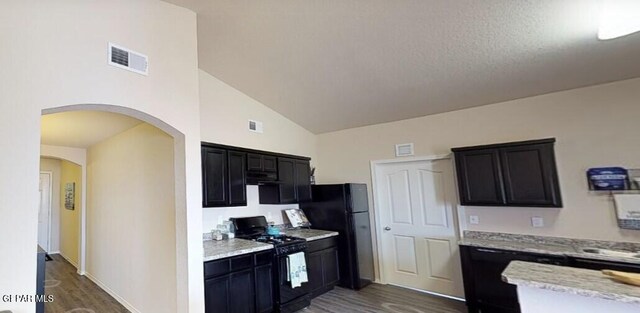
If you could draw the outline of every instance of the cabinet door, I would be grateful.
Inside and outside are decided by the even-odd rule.
[[[202,147],[201,151],[202,153],[203,204],[204,207],[221,206],[226,206],[228,202],[228,189],[227,166],[227,150],[208,147]]]
[[[255,277],[255,292],[256,308],[256,312],[261,313],[268,313],[273,311],[273,288],[272,271],[272,267],[271,263],[263,265],[257,266],[254,271]]]
[[[286,158],[278,158],[278,171],[279,179],[280,183],[279,188],[280,203],[283,204],[296,203],[297,200],[295,178],[295,168],[296,170],[295,160]]]
[[[482,308],[490,308],[494,311],[516,310],[513,312],[519,312],[519,306],[516,286],[503,282],[501,278],[501,274],[508,265],[515,257],[518,254],[514,252],[505,252],[498,250],[477,248],[471,248],[469,251],[468,261],[472,263],[467,265],[471,267],[468,273],[470,276],[465,275],[465,284],[470,283],[473,285],[474,295],[467,298],[474,299],[477,305]],[[465,292],[467,291],[465,285]]]
[[[322,257],[323,251],[315,251],[317,252],[308,253],[307,257],[308,283],[308,287],[310,292],[313,296],[317,296],[319,292],[320,292],[324,285],[324,278],[323,269],[324,269]]]
[[[246,175],[245,166],[247,157],[246,153],[233,151],[229,151],[228,154],[229,178],[229,206],[243,206],[247,204],[246,191]]]
[[[247,170],[252,171],[262,171],[263,169],[263,157],[262,155],[249,153],[247,156]]]
[[[456,152],[455,157],[461,203],[463,205],[504,205],[505,199],[503,190],[498,151],[494,149],[486,149],[484,150],[475,150]]]
[[[273,156],[262,155],[262,159],[263,165],[263,170],[266,172],[277,172],[277,158]]]
[[[306,202],[311,201],[311,195],[310,172],[310,161],[295,160],[295,173],[296,179],[295,181],[297,198],[298,202]]]
[[[205,280],[205,313],[232,313],[229,309],[229,299],[231,295],[230,290],[230,282],[229,277],[230,276],[226,275],[221,277],[210,279]]]
[[[529,145],[501,148],[500,153],[501,163],[505,189],[506,201],[508,205],[544,206],[561,207],[561,200],[555,163],[553,145],[551,144],[538,144],[536,145]]]
[[[255,302],[251,300],[255,297],[254,288],[255,288],[254,284],[253,269],[250,269],[233,273],[229,275],[229,313],[255,313]]]
[[[322,252],[322,261],[324,272],[324,286],[327,287],[334,285],[338,283],[340,279],[339,272],[339,265],[338,252],[337,248],[330,248]]]

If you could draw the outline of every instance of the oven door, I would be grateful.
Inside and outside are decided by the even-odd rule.
[[[287,266],[287,255],[276,256],[277,262],[278,278],[279,300],[278,302],[283,305],[296,299],[306,295],[309,293],[309,283],[302,283],[302,287],[292,288],[290,282],[286,280],[288,275]]]

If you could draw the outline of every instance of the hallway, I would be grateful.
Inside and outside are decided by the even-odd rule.
[[[105,312],[128,313],[128,310],[107,293],[86,277],[78,275],[75,268],[71,264],[58,254],[51,254],[53,260],[46,262],[46,267],[45,294],[54,296],[54,301],[45,304],[45,313],[98,313]]]

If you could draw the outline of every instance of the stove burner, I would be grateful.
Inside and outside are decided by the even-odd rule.
[[[254,240],[260,242],[270,243],[276,245],[283,244],[291,242],[300,241],[301,239],[299,238],[286,236],[282,235],[278,236],[270,235],[261,235],[253,239]]]

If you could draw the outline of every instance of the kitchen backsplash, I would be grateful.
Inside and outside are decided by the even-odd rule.
[[[238,217],[257,216],[262,215],[266,217],[269,222],[273,222],[276,224],[283,224],[287,221],[283,214],[283,210],[295,208],[299,208],[298,204],[280,205],[264,205],[259,203],[259,197],[258,186],[250,185],[247,188],[247,206],[237,207],[203,208],[203,232],[206,233],[215,228],[221,221],[226,220],[232,217]]]

